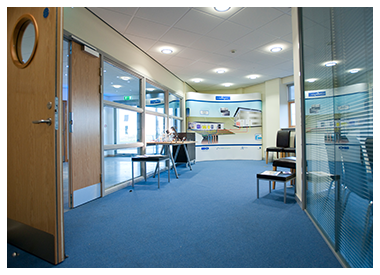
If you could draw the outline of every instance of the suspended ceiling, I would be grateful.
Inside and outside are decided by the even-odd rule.
[[[88,9],[106,23],[158,62],[169,71],[198,91],[222,90],[235,89],[255,85],[276,78],[281,78],[293,75],[292,33],[291,22],[291,8],[281,7],[277,8],[269,7],[234,7],[225,13],[218,12],[212,7],[191,8],[184,7],[94,7]],[[269,50],[274,45],[282,46],[282,51],[274,53]],[[164,54],[160,51],[164,48],[171,48],[174,53]],[[224,69],[226,73],[220,74],[216,73],[216,69]],[[231,83],[230,88],[222,85],[226,83]],[[200,83],[195,83],[194,79],[201,79]],[[258,77],[255,79],[248,79],[253,75]]]

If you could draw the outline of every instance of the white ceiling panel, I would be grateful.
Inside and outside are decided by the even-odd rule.
[[[258,84],[270,79],[292,75],[292,45],[291,8],[285,7],[274,8],[258,7],[235,7],[224,13],[217,12],[211,7],[158,7],[104,7],[102,8],[87,8],[114,28],[167,69],[198,91],[206,91],[214,89],[234,89]],[[270,53],[267,47],[275,43],[281,43],[284,47],[283,51],[276,53]],[[173,53],[169,55],[162,54],[160,50],[164,47],[169,47],[173,49]],[[222,75],[216,74],[215,69],[221,67],[226,68],[228,72]],[[249,74],[255,74],[261,76],[254,80],[246,79]],[[225,88],[221,84],[226,82],[235,83],[229,88]],[[204,80],[200,83],[193,83],[194,77]],[[312,20],[322,20],[313,18]],[[230,50],[235,50],[234,54]]]
[[[259,30],[268,34],[278,37],[279,37],[290,34],[291,32],[291,16],[286,14],[284,14],[265,25],[260,28]]]
[[[117,30],[121,30],[122,34],[126,28],[131,20],[133,16],[125,14],[118,12],[120,11],[111,10],[103,8],[92,8],[93,11],[101,18],[108,18],[106,22],[115,29]]]
[[[242,25],[252,29],[255,30],[259,28],[283,14],[282,12],[278,10],[273,8],[260,7],[258,8],[245,8],[240,11],[236,14],[234,15],[230,18],[228,20]]]
[[[219,17],[223,19],[227,19],[236,13],[240,10],[244,8],[240,7],[232,7],[226,12],[219,12],[214,9],[214,7],[197,7],[193,9],[199,10],[210,14],[212,14],[211,15]]]
[[[166,25],[171,26],[174,24],[183,16],[190,10],[190,8],[182,7],[139,7],[135,16],[139,18],[145,19],[151,21]]]
[[[229,42],[232,42],[243,37],[253,31],[250,29],[235,23],[227,21],[225,21],[212,30],[212,32],[208,35],[211,37],[221,40]]]
[[[168,27],[167,26],[143,19],[137,18],[135,16],[129,25],[125,33],[126,34],[130,34],[142,36],[146,38],[153,39],[157,39],[161,37],[168,29]]]
[[[223,22],[223,19],[219,18],[203,12],[193,9],[192,9],[183,17],[176,23],[174,27],[178,28],[192,32],[201,34],[205,34],[209,32],[213,29],[218,25]]]
[[[125,35],[125,37],[141,49],[146,52],[156,43],[156,40],[144,38],[145,37],[140,37],[136,35],[128,34],[129,35]]]
[[[169,59],[169,60],[165,62],[165,65],[171,65],[179,67],[184,67],[188,66],[193,63],[193,60],[179,57],[177,56],[173,56],[173,57]]]
[[[167,42],[176,44],[184,46],[189,46],[200,38],[202,37],[200,36],[202,35],[191,32],[175,28],[172,28],[162,36],[160,40],[164,42]],[[179,40],[178,37],[182,37]]]
[[[87,8],[91,10],[102,9],[113,11],[119,13],[129,15],[133,17],[138,8],[136,7],[106,7],[98,8],[92,7],[94,8]]]
[[[221,48],[227,46],[225,45],[229,44],[228,42],[220,40],[205,36],[202,37],[202,38],[194,42],[191,46],[191,48],[212,52],[216,51]]]
[[[176,55],[180,57],[196,60],[195,61],[200,59],[206,56],[209,52],[204,51],[191,48],[185,48]]]
[[[252,50],[269,43],[274,41],[277,39],[276,37],[264,32],[260,31],[261,30],[257,30],[236,41],[236,43],[241,44],[239,45],[244,45],[250,49]]]

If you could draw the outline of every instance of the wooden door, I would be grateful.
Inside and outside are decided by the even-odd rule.
[[[61,105],[62,70],[63,8],[11,8],[7,7],[7,166],[7,239],[9,243],[29,252],[52,263],[56,264],[64,260],[63,212],[62,195],[62,169],[61,128],[59,109]],[[30,44],[28,38],[31,33],[34,38]],[[31,47],[29,52],[24,50],[24,44],[28,50],[28,42]]]
[[[100,58],[83,51],[83,46],[73,41],[71,55],[70,92],[69,102],[72,121],[72,130],[69,137],[70,141],[69,149],[70,151],[69,171],[72,196],[72,208],[101,196],[101,167],[100,156],[101,152],[100,137]]]

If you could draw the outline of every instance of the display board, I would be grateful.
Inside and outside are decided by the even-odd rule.
[[[187,132],[196,133],[196,161],[213,160],[242,159],[243,160],[262,160],[262,102],[260,93],[246,94],[205,94],[193,92],[188,92],[186,100]]]

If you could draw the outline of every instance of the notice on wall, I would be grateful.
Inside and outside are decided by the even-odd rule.
[[[262,140],[261,136],[262,128],[262,107],[261,94],[257,93],[251,94],[233,94],[229,95],[209,94],[205,94],[190,92],[187,95],[186,105],[187,127],[187,131],[196,133],[196,159],[200,161],[205,160],[232,159],[239,159],[262,160]]]

